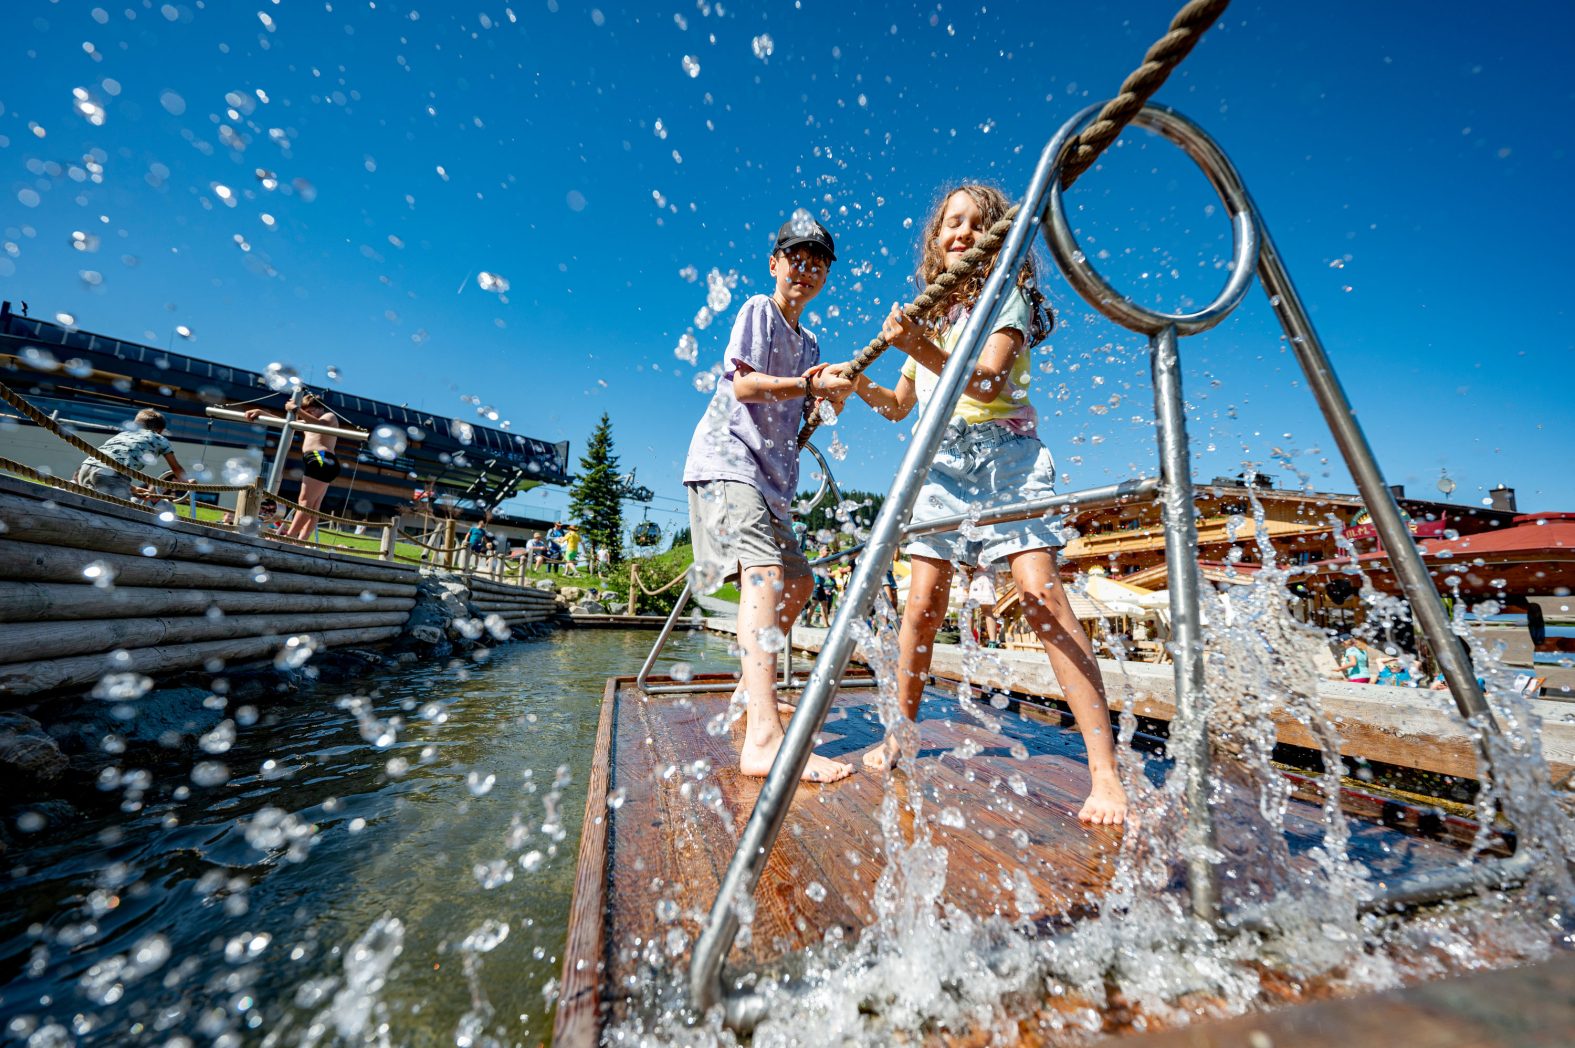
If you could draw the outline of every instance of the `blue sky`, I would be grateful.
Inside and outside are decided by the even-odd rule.
[[[622,462],[659,493],[654,519],[678,520],[682,455],[707,398],[694,381],[718,361],[738,304],[764,287],[771,234],[796,206],[825,214],[841,258],[811,313],[827,357],[846,358],[878,330],[877,317],[910,290],[916,231],[943,183],[983,177],[1020,196],[1043,141],[1075,110],[1112,92],[1173,15],[1175,0],[1099,4],[585,3],[147,2],[83,3],[12,0],[0,14],[9,59],[0,105],[0,294],[94,329],[257,369],[278,360],[325,385],[330,364],[348,391],[473,418],[475,397],[528,436],[572,442],[576,458],[601,412],[610,412]],[[1500,482],[1518,489],[1522,510],[1575,510],[1568,275],[1571,89],[1562,72],[1575,17],[1565,5],[1292,4],[1239,0],[1158,97],[1204,124],[1233,158],[1266,216],[1391,481],[1429,495],[1446,469],[1469,504]],[[1352,490],[1257,289],[1221,328],[1182,344],[1198,478],[1237,473],[1247,461],[1285,482]],[[1142,302],[1169,308],[1214,296],[1229,235],[1205,181],[1175,149],[1135,131],[1068,195],[1086,248],[1111,279]],[[1152,471],[1151,395],[1143,341],[1097,318],[1046,264],[1041,280],[1061,323],[1035,356],[1034,399],[1069,489]],[[889,486],[907,433],[854,404],[836,430],[845,487]],[[736,277],[728,307],[706,327],[697,322],[711,272]],[[519,508],[550,514],[568,501],[559,488],[525,496]],[[674,356],[686,331],[698,340],[698,367]],[[871,373],[888,386],[901,363],[894,352]],[[479,286],[482,271],[507,278],[505,295]]]

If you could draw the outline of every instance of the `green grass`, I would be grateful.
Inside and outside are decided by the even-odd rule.
[[[741,596],[736,583],[725,583],[710,596],[720,600],[736,604],[740,602]]]

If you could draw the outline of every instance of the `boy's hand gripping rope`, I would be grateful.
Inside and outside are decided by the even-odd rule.
[[[1173,18],[1168,32],[1149,48],[1141,65],[1125,78],[1117,95],[1107,102],[1095,119],[1069,142],[1061,173],[1062,187],[1069,187],[1111,145],[1228,6],[1229,0],[1189,0]],[[1020,208],[1014,205],[1001,219],[902,310],[912,320],[945,299],[953,285],[996,254]],[[889,345],[878,335],[853,357],[852,374],[856,376],[868,368]],[[819,415],[811,415],[799,432],[798,445],[803,447],[820,423]]]

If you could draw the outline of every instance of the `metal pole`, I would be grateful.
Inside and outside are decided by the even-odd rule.
[[[1337,444],[1378,533],[1411,611],[1434,653],[1462,717],[1490,732],[1498,729],[1465,650],[1451,629],[1447,612],[1380,469],[1348,399],[1268,231],[1257,216],[1262,241],[1257,273]],[[1492,758],[1483,748],[1490,770]]]
[[[278,496],[280,492],[285,465],[293,441],[295,410],[290,408],[285,415],[279,435],[275,458],[271,465],[267,486],[269,492]]]
[[[1152,371],[1160,454],[1161,494],[1168,573],[1177,723],[1185,726],[1185,776],[1186,825],[1183,840],[1192,912],[1198,918],[1214,924],[1220,912],[1217,873],[1209,858],[1213,851],[1214,836],[1209,802],[1210,762],[1201,624],[1201,587],[1194,499],[1176,330],[1172,325],[1150,337]],[[1172,731],[1172,747],[1178,732]]]
[[[761,790],[692,955],[689,985],[692,1005],[702,1013],[722,999],[721,968],[738,930],[737,901],[752,896],[781,826],[853,648],[852,625],[872,607],[886,567],[896,550],[899,530],[909,514],[942,439],[952,411],[964,391],[1003,302],[1003,294],[1029,248],[1051,183],[1058,178],[1062,152],[1078,122],[1090,118],[1098,108],[1092,105],[1053,136],[1041,154],[1030,188],[1001,248],[990,277],[939,379],[872,530],[871,536],[846,591],[772,767]]]

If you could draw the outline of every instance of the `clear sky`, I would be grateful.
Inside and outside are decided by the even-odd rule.
[[[718,361],[739,303],[767,286],[766,259],[774,229],[800,205],[825,217],[841,259],[809,316],[828,358],[846,358],[872,336],[891,301],[909,295],[917,229],[943,183],[983,178],[1019,197],[1046,138],[1077,108],[1110,95],[1179,6],[1177,0],[1094,3],[579,3],[569,0],[452,3],[276,0],[189,3],[10,0],[0,12],[8,68],[0,89],[0,294],[89,328],[256,369],[278,360],[349,391],[467,418],[486,406],[528,436],[572,442],[576,459],[601,412],[610,412],[621,460],[662,496],[652,514],[666,526],[678,520],[682,455],[707,398],[695,382]],[[1569,141],[1575,95],[1567,76],[1575,9],[1565,4],[1291,3],[1239,0],[1157,97],[1203,123],[1236,161],[1284,254],[1391,481],[1428,496],[1446,470],[1468,504],[1500,482],[1517,488],[1522,510],[1575,510],[1571,384]],[[1132,131],[1068,196],[1087,252],[1139,301],[1169,308],[1214,297],[1230,247],[1228,231],[1205,181],[1176,149]],[[1182,345],[1198,478],[1237,473],[1247,461],[1285,483],[1352,491],[1257,289],[1232,320]],[[1072,489],[1153,471],[1152,406],[1144,341],[1097,318],[1046,263],[1041,280],[1061,322],[1034,360],[1042,434]],[[907,433],[854,404],[836,430],[843,486],[885,489]],[[735,281],[728,306],[702,326],[711,272]],[[523,497],[517,508],[552,514],[568,502],[561,488]],[[894,351],[871,374],[889,386],[901,363]],[[698,365],[674,355],[686,332],[698,342]]]

